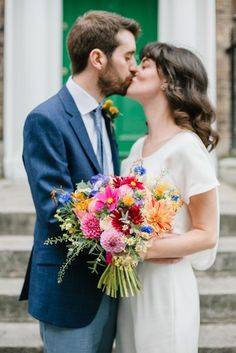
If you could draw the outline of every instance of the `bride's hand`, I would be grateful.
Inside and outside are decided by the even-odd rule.
[[[145,255],[146,255],[145,253],[143,257],[145,262],[161,264],[174,264],[179,262],[183,259],[182,257],[168,258],[149,258],[147,259]],[[147,248],[147,252],[149,247],[152,247],[153,242],[159,241],[172,237],[178,236],[178,234],[172,233],[165,233],[162,235],[157,237],[153,237],[147,242],[149,243]]]

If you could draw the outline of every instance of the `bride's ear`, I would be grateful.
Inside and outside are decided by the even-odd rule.
[[[107,62],[107,58],[105,54],[101,50],[96,48],[91,51],[89,55],[89,61],[90,65],[94,67],[96,69],[100,71],[101,70],[106,66]]]

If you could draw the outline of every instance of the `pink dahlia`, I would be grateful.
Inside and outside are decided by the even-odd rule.
[[[99,238],[101,234],[100,223],[96,216],[90,213],[88,213],[82,218],[81,223],[81,229],[86,237],[88,238],[95,239]]]
[[[108,252],[112,254],[114,253],[118,253],[124,250],[125,248],[125,244],[123,240],[122,239],[122,233],[121,233],[116,230],[112,228],[111,228],[108,230],[104,231],[101,235],[101,237],[100,242],[103,248]]]

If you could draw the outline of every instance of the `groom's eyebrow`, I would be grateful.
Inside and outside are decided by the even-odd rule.
[[[128,54],[133,55],[135,52],[135,50],[130,51],[126,52],[126,54]]]

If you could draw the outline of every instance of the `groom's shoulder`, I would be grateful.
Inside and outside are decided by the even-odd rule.
[[[50,113],[52,113],[56,110],[60,110],[62,106],[61,100],[59,98],[59,93],[57,93],[41,103],[34,108],[29,114],[30,115],[35,114],[50,115]]]
[[[64,114],[64,110],[63,106],[62,101],[60,98],[60,93],[62,89],[60,91],[35,107],[28,115],[25,122],[26,123],[30,121],[34,121],[40,119],[48,120],[52,122],[58,121],[63,119]]]

